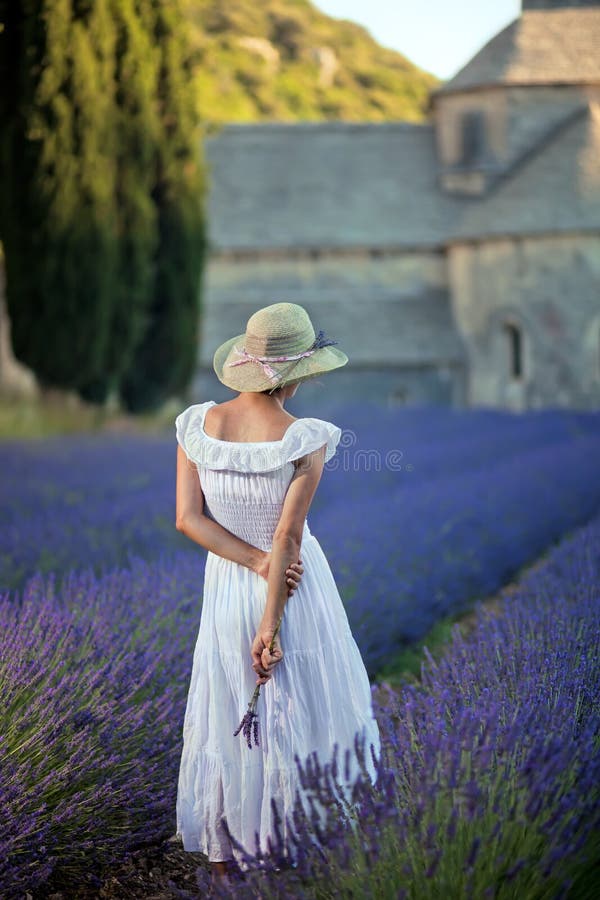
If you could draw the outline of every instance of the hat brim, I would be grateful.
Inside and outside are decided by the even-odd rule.
[[[242,347],[246,334],[242,334],[228,340],[218,347],[213,358],[213,368],[221,383],[234,390],[256,392],[265,390],[312,376],[328,372],[344,366],[348,361],[347,355],[335,346],[329,346],[317,349],[312,355],[293,362],[269,363],[275,372],[285,372],[282,380],[274,381],[268,377],[259,363],[250,360],[240,365],[232,366],[227,364],[240,358],[234,349],[235,345]]]

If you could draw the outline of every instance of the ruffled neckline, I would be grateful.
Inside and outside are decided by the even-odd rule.
[[[189,459],[198,465],[213,469],[227,469],[244,472],[266,472],[281,468],[297,459],[326,445],[325,462],[334,455],[342,430],[326,420],[310,417],[298,418],[291,423],[282,437],[278,440],[257,442],[240,442],[228,441],[208,435],[204,429],[204,420],[207,410],[217,404],[214,400],[199,404],[194,404],[178,415],[175,421],[177,438]]]

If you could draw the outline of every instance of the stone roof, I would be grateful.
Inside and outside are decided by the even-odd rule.
[[[432,126],[406,123],[316,123],[228,126],[205,143],[210,171],[208,210],[211,246],[216,251],[259,251],[441,248],[450,241],[512,235],[588,230],[600,231],[600,103],[591,101],[565,116],[562,124],[526,153],[482,198],[444,194],[439,188]]]
[[[566,117],[564,128],[530,152],[483,198],[466,202],[464,212],[449,235],[452,240],[469,238],[478,239],[494,236],[589,230],[600,232],[600,103],[591,101],[583,106],[579,112]]]
[[[436,163],[433,128],[429,124],[324,122],[316,123],[230,125],[206,141],[205,148],[209,171],[208,215],[211,245],[215,250],[246,250],[303,248],[433,247],[443,245],[452,221],[462,207],[461,201],[440,192],[436,184]]]
[[[495,36],[452,78],[430,94],[433,101],[439,95],[493,85],[519,84],[523,85],[600,83],[600,5],[588,8],[528,9]]]

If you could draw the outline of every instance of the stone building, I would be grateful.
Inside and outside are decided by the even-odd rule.
[[[600,3],[523,0],[521,15],[487,43],[471,61],[430,96],[430,122],[369,124],[331,123],[231,125],[206,142],[211,184],[209,207],[211,251],[205,282],[205,310],[195,395],[221,397],[210,366],[215,345],[244,329],[247,318],[258,307],[284,299],[307,307],[317,327],[338,340],[351,359],[347,367],[327,376],[326,390],[341,398],[381,398],[384,402],[493,406],[514,409],[549,406],[600,407]],[[302,393],[325,390],[324,382],[307,383]]]
[[[210,174],[208,209],[211,249],[204,285],[204,313],[197,376],[190,392],[196,397],[227,398],[212,371],[212,352],[221,341],[244,330],[249,315],[260,306],[283,300],[304,304],[318,327],[337,340],[351,358],[346,368],[303,386],[303,397],[325,390],[341,399],[378,399],[390,404],[485,405],[513,409],[549,406],[600,407],[600,0],[523,0],[521,15],[486,44],[454,77],[432,93],[428,123],[322,123],[231,125],[205,142]],[[28,373],[12,356],[0,282],[0,389],[32,390]]]

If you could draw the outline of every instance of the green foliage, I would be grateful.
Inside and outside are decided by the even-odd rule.
[[[199,281],[203,258],[202,167],[188,28],[178,2],[162,0],[40,0],[11,3],[0,0],[1,74],[5,87],[0,104],[0,195],[0,232],[6,255],[7,298],[15,356],[33,369],[42,385],[73,389],[86,400],[102,402],[112,393],[124,392],[130,410],[158,402],[190,378],[193,341],[199,316]],[[132,370],[143,389],[132,390]]]
[[[439,83],[434,76],[421,70],[399,53],[379,46],[365,29],[349,21],[333,19],[320,12],[307,0],[268,0],[258,5],[251,0],[185,0],[186,13],[193,29],[192,39],[197,50],[196,85],[198,108],[204,122],[216,124],[231,121],[292,120],[300,119],[319,120],[332,119],[381,121],[402,119],[416,121],[425,118],[428,92]],[[334,52],[337,67],[331,78],[326,80],[317,54],[324,48]],[[249,47],[247,38],[264,42]]]
[[[105,346],[101,365],[97,367],[93,377],[82,386],[80,393],[87,400],[102,402],[111,390],[118,389],[123,373],[130,363],[133,351],[143,337],[148,324],[147,308],[155,275],[154,257],[157,249],[157,214],[152,195],[155,173],[155,158],[160,141],[160,126],[155,94],[159,70],[159,51],[153,44],[152,36],[138,12],[135,0],[108,0],[107,18],[115,32],[116,40],[113,46],[114,78],[116,87],[113,119],[118,140],[115,150],[116,177],[114,187],[118,216],[116,224],[118,239],[117,277],[113,281],[109,328],[111,339]]]
[[[79,388],[99,367],[110,336],[110,313],[117,258],[113,108],[112,31],[105,14],[106,0],[99,0],[83,19],[74,18],[69,0],[40,0],[26,4],[3,2],[0,8],[4,97],[1,109],[2,152],[0,229],[6,256],[7,304],[11,322],[14,354],[35,371],[42,383]]]
[[[458,622],[460,627],[461,612],[441,619],[433,626],[422,640],[403,647],[386,665],[377,675],[376,681],[385,682],[395,687],[401,685],[405,682],[413,683],[419,681],[420,677],[423,658],[423,648],[427,647],[433,657],[445,650],[452,635],[454,626]]]
[[[160,109],[160,153],[156,161],[153,195],[157,218],[157,242],[155,256],[155,275],[148,306],[148,325],[122,381],[121,392],[128,408],[137,411],[148,411],[170,396],[184,391],[196,369],[200,307],[200,277],[206,244],[202,203],[204,187],[198,154],[200,144],[194,100],[189,88],[193,59],[188,50],[186,24],[177,5],[154,2],[150,22],[156,45],[159,49],[157,91]]]

